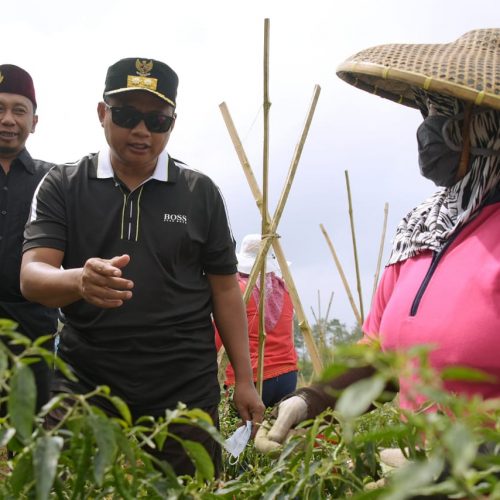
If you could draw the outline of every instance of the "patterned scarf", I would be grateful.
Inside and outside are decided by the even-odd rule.
[[[464,178],[451,187],[442,188],[411,211],[399,224],[397,228],[388,265],[411,258],[425,250],[439,251],[454,233],[477,215],[487,197],[500,187],[500,155],[473,155],[469,170]],[[493,110],[478,112],[474,111],[470,132],[471,147],[483,148],[500,153],[500,112]],[[428,101],[432,103],[440,115],[453,116],[464,111],[464,102],[451,97],[434,94],[415,88],[416,101],[424,116],[426,117]],[[450,139],[456,144],[461,143],[461,132],[458,120],[453,120],[451,124]]]
[[[284,280],[273,272],[267,272],[265,279],[265,306],[264,310],[265,314],[265,328],[266,332],[272,331],[280,319],[282,312],[285,298],[286,288]],[[260,303],[260,277],[258,277],[256,284],[251,293],[257,307]],[[239,280],[246,285],[248,281],[249,276],[243,273],[239,273]]]

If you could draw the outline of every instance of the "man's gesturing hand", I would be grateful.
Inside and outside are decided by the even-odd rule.
[[[129,300],[132,296],[131,290],[135,284],[131,281],[122,277],[122,269],[130,262],[130,255],[125,254],[111,259],[91,258],[87,260],[82,270],[80,284],[80,295],[86,301],[96,306],[103,308],[111,308],[120,307],[125,300]]]

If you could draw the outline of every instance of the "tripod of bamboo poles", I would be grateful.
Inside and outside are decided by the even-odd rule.
[[[348,197],[348,209],[353,246],[353,250],[355,261],[356,277],[360,308],[358,309],[346,277],[341,263],[338,257],[330,237],[322,224],[320,224],[320,228],[324,236],[332,254],[337,269],[342,281],[352,309],[357,322],[361,329],[364,319],[364,313],[363,308],[361,283],[358,260],[357,247],[355,233],[351,193],[348,172],[345,170],[346,186]],[[378,255],[371,300],[372,301],[375,293],[379,278],[385,239],[387,225],[388,211],[388,203],[385,203],[384,210],[384,216],[382,232]]]
[[[290,293],[301,331],[304,336],[305,342],[312,361],[314,372],[318,375],[322,370],[322,364],[312,335],[312,331],[308,323],[283,251],[276,232],[295,174],[302,151],[310,126],[321,88],[317,85],[314,90],[313,98],[300,139],[295,149],[288,175],[275,211],[271,219],[267,207],[268,137],[268,113],[270,105],[268,98],[268,62],[269,20],[265,19],[264,90],[264,135],[263,193],[261,193],[257,182],[226,104],[222,103],[220,107],[225,123],[255,200],[262,216],[262,241],[258,255],[251,271],[243,297],[245,305],[248,301],[252,290],[255,285],[259,271],[261,279],[265,279],[265,261],[267,253],[272,244],[282,273]],[[264,318],[263,310],[265,287],[261,281],[259,308],[260,320],[258,379],[257,388],[262,395],[263,356],[265,345]],[[224,352],[222,348],[219,354],[219,366],[223,365]]]

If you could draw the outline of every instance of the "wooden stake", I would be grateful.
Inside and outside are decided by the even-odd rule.
[[[362,322],[361,317],[355,302],[352,294],[342,266],[333,245],[323,224],[320,224],[321,231],[322,231],[332,254],[333,258],[342,281],[351,305],[353,312],[358,323],[361,328]]]
[[[361,324],[364,320],[364,313],[362,291],[359,264],[357,248],[355,232],[353,212],[351,194],[348,171],[346,169],[345,173],[347,192],[348,196],[349,216],[351,231],[353,247],[355,266],[357,287],[359,302],[360,315],[361,319]]]
[[[261,212],[261,235],[267,235],[269,230],[268,217],[268,179],[269,157],[269,111],[270,107],[269,94],[269,36],[270,20],[265,18],[264,25],[264,100],[263,104],[264,118],[263,159],[263,192]],[[264,360],[266,336],[265,325],[266,271],[266,252],[261,262],[260,271],[259,319],[259,337],[258,352],[257,375],[257,390],[261,397],[263,392],[264,368]]]
[[[376,269],[374,277],[374,281],[372,293],[371,304],[372,304],[378,284],[383,254],[385,239],[387,225],[388,215],[388,203],[386,202],[384,206],[384,216],[383,225],[380,243],[378,256]]]

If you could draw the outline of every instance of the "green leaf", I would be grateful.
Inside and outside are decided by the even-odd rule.
[[[338,363],[333,363],[335,364],[331,364],[324,369],[321,375],[321,381],[329,381],[337,378],[344,373],[350,368],[346,365]]]
[[[19,437],[24,440],[28,439],[32,432],[36,401],[36,388],[34,376],[32,370],[27,366],[23,365],[16,368],[12,377],[8,402],[8,409],[12,423]]]
[[[37,439],[33,453],[33,463],[36,491],[36,500],[44,500],[49,498],[50,492],[56,475],[58,462],[63,445],[63,439],[58,436],[44,436]]]
[[[15,332],[18,326],[18,323],[14,322],[14,321],[6,319],[0,319],[0,333],[5,334],[3,333],[11,332]]]
[[[488,381],[491,382],[495,382],[496,378],[482,371],[467,367],[455,365],[444,368],[441,372],[441,376],[442,380],[449,381],[463,381],[484,382]]]
[[[182,440],[181,442],[185,450],[195,466],[197,473],[201,478],[203,480],[211,480],[214,476],[214,465],[205,447],[200,443],[188,440]]]
[[[68,366],[59,356],[55,356],[54,359],[55,368],[57,368],[65,377],[74,382],[78,380],[74,373],[73,372]]]
[[[157,449],[161,450],[163,447],[166,440],[169,435],[168,428],[164,428],[158,430],[156,435],[155,435],[154,439]]]
[[[25,486],[33,481],[33,469],[32,465],[31,454],[28,452],[16,457],[13,470],[10,476],[10,482],[15,498],[21,498],[20,493]]]
[[[8,359],[6,354],[1,348],[0,350],[0,380],[3,380],[5,376],[5,373],[7,369],[8,365]]]
[[[105,417],[98,415],[89,415],[89,424],[91,425],[98,448],[94,463],[94,474],[96,481],[99,486],[102,486],[105,471],[107,467],[111,465],[116,454],[117,447],[114,428],[110,420]]]
[[[0,430],[0,447],[6,447],[9,442],[15,434],[15,430],[12,428],[6,428],[8,429],[4,429]]]
[[[213,425],[213,423],[212,419],[208,413],[198,408],[194,408],[186,411],[186,415],[188,418],[197,419],[201,420],[211,425]]]
[[[395,472],[393,476],[393,487],[394,489],[392,493],[384,496],[384,500],[394,500],[405,499],[411,496],[411,493],[416,493],[419,489],[432,483],[436,477],[438,477],[443,468],[444,462],[440,457],[431,457],[427,460],[412,462]]]
[[[375,375],[375,376],[355,382],[343,391],[337,402],[335,409],[346,418],[350,419],[360,415],[367,411],[370,405],[375,399],[381,395],[385,387],[385,381],[381,376]]]
[[[87,476],[88,478],[93,448],[92,444],[93,444],[92,436],[88,427],[84,426],[82,429],[82,434],[83,440],[78,438],[77,445],[79,456],[73,460],[75,464],[72,473],[73,484],[72,487],[72,493],[71,500],[85,497],[84,496],[84,487]],[[74,443],[72,447],[74,449]]]
[[[44,344],[48,341],[52,340],[53,336],[54,335],[48,334],[50,335],[46,335],[38,337],[36,339],[33,343],[32,345],[35,347],[44,347]]]
[[[463,475],[475,459],[477,451],[477,445],[470,430],[461,423],[458,422],[453,424],[445,433],[443,437],[443,441],[450,452],[453,471],[458,474]]]
[[[116,396],[112,396],[110,399],[111,401],[122,417],[129,426],[132,425],[132,418],[131,413],[127,404],[120,398]]]
[[[117,432],[115,435],[118,450],[124,455],[130,464],[132,471],[136,466],[136,456],[138,452],[138,448],[137,444],[135,440],[133,441],[123,434],[123,432]]]
[[[124,472],[120,464],[115,464],[112,469],[113,476],[115,481],[115,489],[121,499],[128,500],[135,500],[135,496],[131,494],[130,489],[130,485]]]

